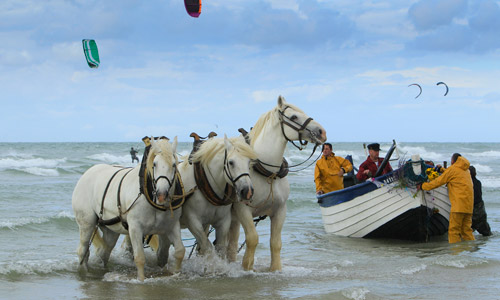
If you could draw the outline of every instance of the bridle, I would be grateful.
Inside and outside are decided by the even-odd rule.
[[[285,139],[298,149],[302,151],[308,142],[302,139],[302,135],[306,130],[311,136],[316,137],[316,133],[307,128],[308,124],[314,119],[309,117],[305,120],[303,124],[297,122],[285,115],[285,110],[291,107],[287,105],[283,110],[279,110],[279,117],[282,133]],[[289,139],[285,133],[284,125],[286,125],[298,132],[299,136],[299,140],[300,146],[296,145],[293,140]],[[313,156],[318,146],[316,143],[309,157],[304,161],[296,165],[288,166],[288,168],[296,167],[301,165],[308,161]],[[310,164],[304,168],[299,170],[290,170],[290,172],[297,172],[307,168],[319,159],[322,153]],[[278,168],[282,166],[278,166],[266,163],[260,160],[258,160],[259,163],[266,166]]]
[[[231,173],[228,165],[229,161],[227,159],[227,150],[226,148],[224,155],[224,172],[228,178],[231,182],[233,187],[235,186],[237,180],[238,180],[244,176],[249,176],[250,178],[250,174],[248,173],[243,173],[234,178]]]
[[[177,178],[180,178],[180,174],[178,173],[178,169],[176,164],[174,162],[174,167],[173,165],[174,170],[173,174],[172,179],[170,179],[166,176],[165,175],[161,175],[157,178],[154,177],[155,167],[153,167],[152,178],[156,178],[152,181],[152,193],[154,198],[153,200],[156,204],[158,199],[157,188],[157,184],[160,179],[164,179],[168,181],[169,187],[166,193],[168,200],[168,197],[172,198],[170,194],[171,194],[171,190],[174,185],[175,187],[175,185]]]
[[[309,143],[301,138],[305,130],[308,131],[315,138],[316,134],[307,128],[308,124],[314,119],[310,117],[302,124],[297,122],[285,115],[285,110],[291,107],[287,105],[283,110],[279,110],[279,116],[281,128],[283,135],[287,141],[292,143],[297,149],[302,150]],[[300,147],[296,145],[293,140],[289,139],[285,133],[284,125],[286,125],[298,132],[299,138]]]

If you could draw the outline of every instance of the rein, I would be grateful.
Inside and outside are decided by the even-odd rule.
[[[297,167],[309,161],[314,154],[318,146],[319,145],[315,145],[309,157],[302,162],[295,165],[289,166],[285,158],[280,166],[267,163],[259,159],[257,159],[253,167],[255,171],[266,177],[269,177],[273,174],[277,174],[277,177],[282,178],[286,177],[289,172],[298,172],[303,170],[309,167],[317,161],[321,157],[321,153],[312,163],[301,169],[297,170],[290,170],[290,168]],[[243,136],[247,144],[251,144],[250,138],[248,132],[242,128],[237,129]],[[265,168],[264,166],[279,168],[279,170],[277,173],[273,173]],[[283,134],[285,138],[293,144],[293,141],[289,140],[285,134],[283,128],[283,124],[281,124]],[[305,127],[313,118],[309,118],[304,124],[306,124]],[[304,148],[299,148],[297,149],[301,150]],[[282,114],[281,110],[279,114]],[[308,144],[306,142],[304,145]],[[299,136],[300,139],[300,133]]]

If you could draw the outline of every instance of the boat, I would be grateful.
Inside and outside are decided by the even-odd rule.
[[[421,182],[427,179],[425,172],[428,166],[420,159],[419,155],[413,155],[411,160],[400,164],[401,166],[395,170],[382,176],[377,176],[384,168],[396,146],[395,140],[393,145],[388,152],[375,177],[364,182],[353,185],[340,190],[317,196],[321,210],[325,231],[332,234],[348,237],[371,238],[383,238],[409,240],[421,242],[427,241],[433,236],[440,236],[447,232],[451,205],[448,196],[447,188],[442,186],[430,191],[416,190],[416,183]]]

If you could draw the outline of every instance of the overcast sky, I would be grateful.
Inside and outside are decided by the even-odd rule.
[[[203,0],[202,15],[196,19],[186,14],[183,0],[73,0],[1,0],[0,8],[0,142],[139,141],[145,135],[179,136],[180,141],[190,141],[189,134],[193,131],[205,136],[209,131],[236,136],[238,127],[251,128],[260,115],[273,108],[279,95],[302,109],[325,127],[330,142],[389,142],[393,139],[402,142],[500,142],[500,1],[434,0],[405,1],[397,0]],[[90,69],[86,63],[82,48],[81,39],[96,39],[102,64],[97,69]],[[444,96],[445,86],[435,84],[441,80],[449,86],[449,94]],[[418,88],[411,83],[419,83],[424,91],[416,100]]]

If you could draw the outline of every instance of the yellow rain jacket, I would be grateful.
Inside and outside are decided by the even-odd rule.
[[[422,183],[422,190],[431,190],[444,184],[448,184],[448,192],[451,205],[451,212],[472,214],[474,203],[473,184],[469,170],[470,162],[465,158],[460,155],[455,163],[445,170],[444,173],[432,181],[427,183]]]
[[[323,155],[320,160],[317,161],[315,168],[315,173],[314,178],[316,185],[316,192],[321,190],[326,193],[344,188],[343,180],[343,176],[339,176],[338,174],[341,168],[343,168],[345,173],[352,171],[353,167],[349,160],[336,156],[333,153],[327,157]]]

